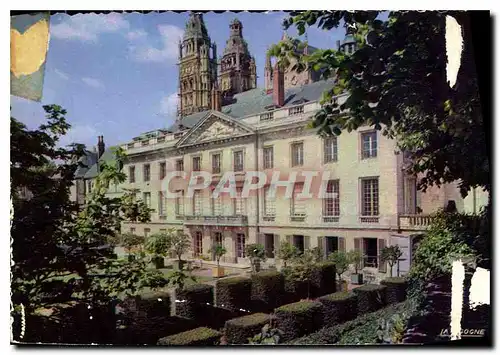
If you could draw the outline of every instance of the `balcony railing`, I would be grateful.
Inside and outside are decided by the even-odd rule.
[[[248,220],[247,216],[240,215],[228,216],[203,216],[205,215],[195,216],[191,215],[189,216],[185,216],[184,220],[184,224],[189,225],[200,225],[198,224],[207,225],[244,225],[248,224]]]
[[[398,230],[404,230],[406,229],[411,230],[425,230],[431,223],[432,219],[432,215],[412,214],[406,215],[398,215]]]

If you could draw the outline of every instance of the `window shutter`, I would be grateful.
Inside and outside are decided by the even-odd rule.
[[[360,252],[363,256],[362,260],[358,266],[358,269],[362,269],[364,262],[363,264],[364,257],[361,242],[361,238],[354,238],[354,250]]]
[[[280,236],[276,234],[274,234],[274,245],[273,256],[276,257],[278,251],[280,246]]]
[[[257,244],[260,244],[265,246],[265,240],[264,233],[258,233],[257,236]]]
[[[346,250],[345,242],[345,238],[343,237],[338,237],[338,250],[342,252],[345,252]]]
[[[378,239],[378,256],[379,266],[378,268],[379,272],[383,272],[383,273],[387,272],[387,263],[384,261],[383,261],[381,257],[382,253],[382,249],[384,249],[386,245],[386,243],[385,239]]]
[[[310,247],[310,238],[311,237],[307,236],[302,237],[304,238],[304,251],[308,250]]]
[[[293,244],[293,236],[291,235],[287,235],[286,238],[287,243],[291,244],[292,246]]]
[[[321,253],[321,256],[322,254],[324,258],[326,253],[325,249],[324,244],[325,237],[319,236],[317,238],[317,246],[319,249]]]

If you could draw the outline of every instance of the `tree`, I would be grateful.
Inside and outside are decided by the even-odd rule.
[[[132,252],[132,249],[141,245],[144,244],[145,238],[144,236],[134,234],[129,232],[130,233],[125,233],[123,234],[121,239],[121,243],[125,250],[129,255],[130,256]]]
[[[265,249],[264,245],[260,244],[250,244],[245,247],[245,253],[247,258],[249,258],[252,266],[252,271],[257,273],[260,269],[260,262],[267,260],[266,256]]]
[[[460,180],[460,190],[464,197],[471,188],[481,187],[490,192],[490,169],[476,74],[468,13],[463,11],[397,11],[389,12],[387,21],[380,20],[381,11],[303,11],[290,13],[283,23],[285,29],[295,26],[301,36],[308,27],[317,25],[322,30],[332,30],[343,23],[349,25],[359,48],[351,55],[332,49],[320,50],[308,55],[299,55],[296,49],[304,44],[292,39],[280,42],[269,50],[269,54],[277,56],[282,66],[294,58],[298,63],[294,66],[299,70],[314,69],[320,71],[325,79],[335,76],[335,82],[322,98],[323,107],[315,115],[312,125],[322,135],[340,135],[344,129],[349,132],[363,126],[372,126],[390,138],[396,139],[399,150],[404,153],[407,162],[406,173],[422,177],[419,181],[419,188],[423,191],[430,186]],[[452,16],[462,28],[463,44],[462,59],[456,85],[452,88],[448,85],[446,74],[447,61],[445,36],[447,16]],[[340,105],[332,97],[346,92],[346,101]]]
[[[335,265],[336,272],[340,281],[342,281],[342,277],[341,279],[343,273],[348,270],[350,263],[350,261],[348,257],[348,254],[342,251],[336,251],[328,255],[328,259],[332,261]]]
[[[293,260],[291,269],[288,272],[287,276],[294,280],[306,283],[307,287],[307,298],[311,297],[310,296],[310,286],[311,280],[316,270],[316,255],[310,250],[306,250],[304,253],[294,258]]]
[[[358,274],[359,269],[363,260],[363,254],[358,250],[352,250],[348,252],[347,257],[349,261],[350,264],[354,266],[355,272],[355,274]]]
[[[403,255],[403,253],[397,245],[392,245],[394,246],[387,246],[382,249],[381,254],[381,258],[383,262],[387,262],[390,268],[390,276],[392,276],[393,267]],[[397,275],[399,278],[399,271],[398,269],[398,275]]]
[[[185,265],[183,268],[178,270],[174,270],[169,276],[169,285],[173,286],[174,287],[178,290],[183,290],[187,281],[190,280],[194,282],[198,281],[197,280],[196,277],[191,274],[192,269],[188,269]]]
[[[172,231],[171,238],[171,249],[173,253],[177,256],[179,263],[183,262],[182,261],[182,255],[186,253],[190,248],[191,247],[191,243],[190,239],[188,235],[180,231]],[[178,265],[181,266],[180,264]]]
[[[286,242],[281,244],[279,249],[278,252],[278,258],[282,260],[283,262],[283,267],[287,268],[287,263],[298,256],[300,253],[299,249],[290,243]]]
[[[146,242],[145,248],[148,253],[152,254],[153,260],[157,268],[164,268],[164,259],[168,254],[171,248],[173,233],[177,233],[175,229],[171,229],[166,232],[162,232],[151,235]]]
[[[218,244],[214,244],[208,252],[212,254],[215,257],[217,264],[218,269],[220,266],[220,261],[223,256],[227,253],[227,251],[222,245]]]

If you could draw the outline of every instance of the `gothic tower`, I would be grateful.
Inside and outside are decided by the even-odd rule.
[[[212,95],[212,89],[217,79],[216,44],[212,43],[207,31],[202,14],[196,13],[191,13],[187,22],[183,38],[179,43],[179,109],[178,116],[183,117],[195,113],[211,109]]]
[[[230,23],[230,36],[226,43],[226,45],[220,65],[220,82],[221,90],[225,96],[229,96],[255,88],[257,79],[255,59],[250,55],[246,41],[243,39],[242,32],[243,27],[241,22],[237,18]]]
[[[351,54],[355,52],[357,48],[357,44],[355,39],[353,35],[355,30],[351,27],[347,25],[345,25],[346,30],[346,34],[342,42],[338,41],[337,42],[338,50],[348,54]]]

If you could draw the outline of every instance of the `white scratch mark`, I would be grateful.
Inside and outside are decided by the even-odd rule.
[[[451,315],[450,328],[451,336],[451,340],[461,339],[461,321],[462,317],[463,295],[465,275],[465,268],[461,260],[453,261],[452,268],[452,280]]]
[[[21,328],[20,339],[23,339],[25,334],[26,324],[25,309],[24,304],[21,304]]]
[[[463,47],[463,39],[461,27],[453,16],[446,16],[446,32],[445,36],[446,40],[447,68],[447,81],[451,89],[455,85],[461,62]]]
[[[475,272],[472,278],[471,283],[469,297],[469,308],[473,310],[478,306],[482,304],[490,305],[490,271],[482,268],[478,267]]]

